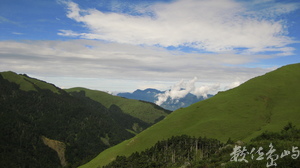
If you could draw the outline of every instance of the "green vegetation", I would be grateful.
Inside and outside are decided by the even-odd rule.
[[[102,151],[114,145],[134,136],[134,134],[128,132],[122,123],[119,123],[109,114],[122,113],[113,109],[109,109],[97,102],[79,95],[73,96],[62,90],[54,86],[23,75],[17,75],[11,72],[0,73],[0,159],[0,167],[61,167],[61,163],[67,164],[68,167],[76,167],[87,162]],[[65,157],[66,161],[61,161],[57,153],[54,149],[63,151],[59,154]],[[56,93],[46,88],[52,86],[58,91]],[[50,139],[49,144],[45,144],[44,139]],[[130,116],[124,119],[131,120]],[[48,147],[50,144],[53,148]]]
[[[194,104],[186,108],[180,109],[173,112],[164,119],[131,139],[123,142],[102,152],[94,159],[81,167],[92,168],[107,165],[119,155],[129,156],[135,152],[139,152],[151,147],[157,142],[175,136],[179,136],[185,134],[189,136],[200,137],[198,136],[218,139],[222,142],[226,142],[230,138],[235,141],[240,140],[247,142],[266,131],[279,131],[286,123],[291,122],[298,126],[300,123],[300,87],[298,86],[300,82],[300,64],[294,64],[285,66],[261,76],[251,79],[238,87],[225,92],[221,92],[211,98]]]
[[[281,132],[266,132],[255,138],[245,145],[239,144],[235,144],[229,141],[225,144],[215,139],[201,138],[202,137],[196,138],[185,135],[172,137],[166,140],[159,141],[153,146],[141,152],[135,152],[128,157],[122,156],[117,156],[115,161],[112,162],[103,168],[126,168],[130,167],[147,168],[154,167],[158,168],[173,167],[185,167],[189,168],[196,167],[219,167],[230,168],[251,167],[258,168],[267,167],[267,165],[273,165],[272,168],[276,164],[278,167],[297,168],[300,164],[299,148],[300,144],[299,140],[300,136],[300,130],[295,128],[290,122]],[[275,151],[271,155],[267,153],[270,151],[270,145],[272,145]],[[240,148],[236,153],[232,152],[234,148]],[[259,148],[262,148],[261,153],[258,152]],[[243,161],[243,156],[245,157]],[[262,158],[261,160],[257,158]],[[273,163],[271,160],[273,158]]]
[[[55,93],[60,93],[60,89],[56,87],[52,84],[47,83],[43,81],[36,79],[30,77],[25,74],[21,75],[19,75],[13,72],[9,71],[5,72],[2,72],[1,74],[4,79],[6,79],[11,82],[18,84],[21,90],[26,91],[37,91],[42,89],[49,90],[50,90]]]
[[[151,125],[143,121],[128,114],[124,113],[120,107],[114,104],[113,104],[107,109],[106,114],[106,115],[112,119],[113,119],[113,121],[123,128],[128,131],[132,134],[135,135],[135,134],[140,132],[144,129],[150,126]],[[70,92],[69,94],[81,100],[81,101],[90,102],[94,102],[94,106],[93,104],[90,105],[96,107],[95,104],[100,103],[93,100],[86,96],[84,91],[81,91],[77,92]]]
[[[122,156],[117,156],[116,160],[104,167],[107,168],[118,168],[137,167],[141,168],[148,167],[179,167],[185,164],[191,166],[191,162],[197,162],[197,161],[209,159],[211,155],[213,155],[217,150],[223,146],[223,145],[220,141],[213,139],[191,137],[186,135],[178,136],[168,138],[170,139],[160,141],[150,148],[144,151],[140,152],[136,152],[132,154],[128,157]]]
[[[115,105],[119,107],[123,112],[141,120],[149,124],[153,124],[162,119],[170,113],[171,112],[160,107],[155,104],[147,102],[136,100],[123,98],[118,96],[114,96],[105,92],[100,91],[96,90],[92,90],[84,88],[77,87],[77,88],[66,89],[66,91],[70,93],[75,92],[84,92],[87,97],[102,104],[107,108],[109,108],[113,105]]]
[[[68,167],[76,167],[85,163],[93,158],[102,151],[123,141],[132,137],[159,120],[163,119],[170,111],[165,110],[153,104],[135,100],[131,100],[107,94],[103,92],[80,88],[69,89],[67,92],[51,84],[30,77],[26,75],[19,75],[13,72],[2,72],[0,75],[0,127],[1,131],[0,136],[0,167],[60,167],[65,164]]]

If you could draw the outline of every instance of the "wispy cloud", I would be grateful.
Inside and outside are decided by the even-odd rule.
[[[7,23],[18,25],[20,23],[15,22],[4,17],[0,16],[0,24]]]
[[[273,1],[251,1],[251,3],[229,0],[179,0],[168,3],[156,3],[141,7],[139,5],[133,6],[135,13],[125,12],[119,9],[111,12],[103,12],[96,9],[83,9],[77,4],[71,1],[66,1],[67,9],[67,17],[81,23],[88,28],[89,32],[76,32],[72,30],[62,30],[58,34],[64,36],[75,36],[86,39],[99,39],[114,42],[130,44],[158,45],[163,47],[174,46],[186,46],[202,50],[203,51],[216,52],[233,51],[236,53],[249,53],[272,52],[286,54],[291,54],[292,49],[286,46],[294,41],[287,35],[286,22],[278,17],[289,13],[299,8],[299,4],[292,3],[288,4],[276,3]]]
[[[17,35],[23,35],[23,33],[17,32],[12,32],[12,34]]]

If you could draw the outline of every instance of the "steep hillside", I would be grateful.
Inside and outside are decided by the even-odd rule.
[[[19,75],[12,72],[4,72],[0,74],[0,135],[0,167],[52,167],[70,166],[75,167],[89,160],[105,149],[135,135],[129,132],[120,124],[109,114],[116,113],[116,109],[109,109],[97,102],[90,99],[83,99],[69,94],[51,84],[23,75]]]
[[[189,93],[187,95],[181,98],[177,99],[171,99],[170,97],[164,102],[160,105],[160,107],[173,111],[183,107],[187,107],[197,102],[201,101],[205,99],[203,96],[197,97],[196,95]],[[141,100],[154,103],[158,101],[158,98],[159,94],[163,94],[167,91],[161,91],[154,89],[153,89],[147,88],[149,89],[141,90],[139,89],[131,93],[127,92],[123,93],[119,93],[116,95],[123,97],[131,99]],[[207,97],[209,98],[213,96],[213,95],[208,94]]]
[[[118,96],[114,96],[110,94],[100,91],[83,88],[77,87],[79,88],[75,88],[67,89],[65,90],[70,93],[77,92],[84,92],[86,96],[87,97],[102,104],[107,108],[109,108],[113,105],[115,105],[119,107],[124,113],[141,120],[149,124],[153,124],[162,119],[170,113],[170,111],[164,109],[152,103],[142,101],[123,98]]]
[[[133,138],[125,141],[101,153],[94,159],[90,162],[82,167],[87,167],[91,168],[105,165],[114,160],[117,155],[124,155],[128,156],[135,151],[141,151],[154,145],[157,141],[175,136],[184,134],[197,137],[201,136],[205,136],[209,138],[215,138],[225,142],[230,138],[234,140],[238,140],[249,141],[250,139],[259,135],[266,130],[271,131],[278,131],[289,122],[293,123],[299,127],[300,123],[300,87],[298,86],[300,82],[300,64],[294,64],[285,66],[261,76],[251,79],[238,87],[218,94],[211,98],[194,104],[186,108],[180,109],[172,113],[163,120],[139,134]]]

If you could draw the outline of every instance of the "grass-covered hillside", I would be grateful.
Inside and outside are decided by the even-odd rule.
[[[123,98],[118,96],[114,96],[105,92],[100,91],[96,90],[92,90],[84,88],[77,87],[77,88],[66,89],[66,91],[70,93],[75,92],[84,92],[86,97],[90,97],[89,98],[102,104],[107,108],[109,108],[113,105],[117,106],[125,113],[141,120],[149,124],[153,124],[162,119],[170,113],[170,111],[164,109],[152,103],[136,100]]]
[[[18,89],[25,91],[36,91],[39,89],[43,89],[50,90],[55,93],[60,93],[60,89],[56,87],[52,84],[33,78],[29,77],[25,74],[17,74],[11,71],[7,71],[5,72],[1,72],[1,76],[5,79],[11,82],[18,84],[21,87]]]
[[[252,79],[244,83],[238,87],[218,94],[211,98],[194,104],[186,108],[180,109],[170,114],[163,120],[144,131],[136,136],[102,152],[94,159],[87,164],[81,166],[91,168],[105,165],[114,160],[117,155],[123,155],[128,156],[134,152],[138,151],[142,151],[154,145],[157,141],[184,134],[191,136],[200,137],[215,138],[225,143],[230,137],[233,140],[241,140],[247,142],[251,139],[259,135],[265,131],[280,131],[289,121],[299,127],[300,123],[300,89],[299,85],[300,81],[300,64],[294,64],[285,66],[261,76]]]

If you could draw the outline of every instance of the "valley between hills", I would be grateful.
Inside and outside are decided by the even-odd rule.
[[[264,75],[253,78],[237,87],[217,94],[209,98],[172,112],[149,102],[114,96],[104,92],[79,87],[64,90],[44,81],[32,78],[24,74],[19,74],[9,71],[0,73],[0,126],[1,130],[0,139],[0,167],[79,167],[83,168],[114,167],[268,167],[270,160],[266,156],[261,160],[252,159],[259,157],[258,154],[246,156],[247,162],[239,161],[232,161],[232,152],[236,144],[252,149],[262,147],[266,155],[272,143],[279,154],[285,150],[291,150],[290,156],[276,159],[277,167],[297,167],[300,163],[300,158],[296,157],[299,150],[292,147],[300,147],[300,104],[300,64],[292,64],[277,69]]]

